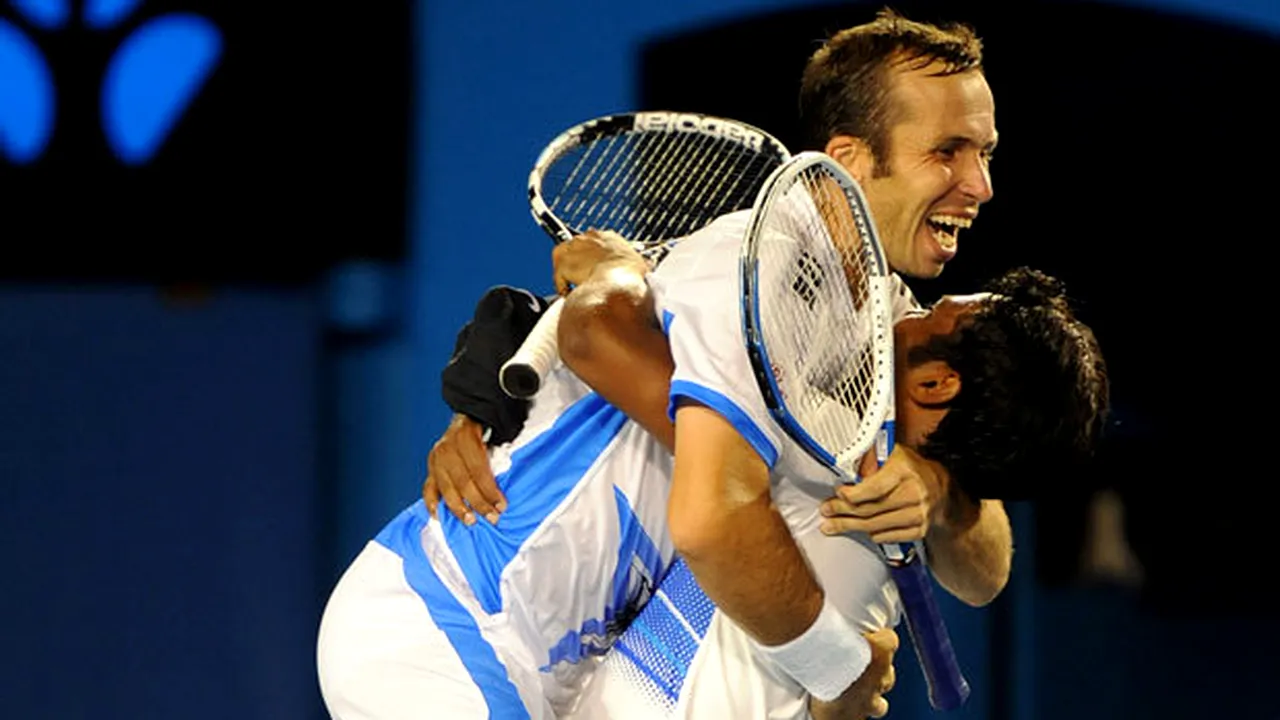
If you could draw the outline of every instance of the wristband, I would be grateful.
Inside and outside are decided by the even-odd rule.
[[[830,701],[841,695],[866,670],[871,658],[870,645],[860,630],[824,598],[822,610],[811,626],[801,635],[782,645],[766,646],[756,642],[757,649],[820,701]]]

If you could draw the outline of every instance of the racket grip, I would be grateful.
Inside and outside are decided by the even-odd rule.
[[[529,399],[538,392],[543,380],[558,358],[557,332],[563,301],[557,298],[545,311],[517,351],[501,368],[499,374],[499,384],[505,393],[514,399]]]
[[[942,711],[954,709],[964,703],[971,690],[960,669],[949,635],[934,597],[932,584],[925,564],[917,560],[903,565],[891,566],[891,573],[898,589],[909,629],[919,662],[927,681],[930,703],[934,709]]]

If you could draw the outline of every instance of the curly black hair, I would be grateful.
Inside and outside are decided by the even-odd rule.
[[[1052,484],[1050,476],[1080,468],[1093,456],[1109,412],[1108,376],[1102,353],[1091,329],[1075,317],[1061,282],[1035,270],[1018,267],[986,286],[995,296],[948,336],[940,336],[910,354],[909,363],[941,359],[960,374],[961,389],[948,405],[948,412],[918,450],[922,455],[943,465],[970,498],[1027,499],[1043,496]]]

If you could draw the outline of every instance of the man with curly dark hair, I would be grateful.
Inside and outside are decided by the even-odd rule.
[[[1089,459],[1102,431],[1108,405],[1108,379],[1101,351],[1090,329],[1075,319],[1062,283],[1037,271],[1024,268],[1009,272],[988,285],[980,307],[952,333],[934,335],[897,361],[911,367],[941,362],[963,380],[963,389],[941,407],[946,413],[934,429],[916,445],[920,454],[944,466],[953,480],[972,498],[1031,499],[1047,491],[1042,479],[1047,468],[1066,469]],[[918,330],[911,318],[900,322],[898,332],[909,343]],[[946,313],[956,301],[947,297],[933,307],[932,318]]]
[[[939,528],[969,526],[984,503],[1038,496],[1049,488],[1047,468],[1067,469],[1089,460],[1098,442],[1110,407],[1107,367],[1092,331],[1075,317],[1062,283],[1038,271],[1022,268],[1007,272],[975,295],[949,296],[898,321],[895,326],[896,421],[899,446],[937,471],[925,476],[938,506],[952,516],[936,524],[924,538],[934,573],[969,559]],[[586,692],[577,716],[621,720],[657,716],[696,718],[714,714],[734,718],[828,717],[833,707],[806,698],[802,688],[777,669],[740,627],[714,607],[685,568],[678,565],[659,587],[664,601],[648,603],[618,640]],[[638,391],[634,375],[620,376],[613,370],[643,343],[628,338],[657,337],[637,316],[628,328],[620,313],[600,312],[592,293],[604,288],[606,299],[629,262],[618,259],[601,262],[587,277],[575,274],[579,287],[568,297],[562,319],[561,352],[571,370],[670,447],[676,434],[661,395]],[[849,538],[847,518],[829,518],[817,528],[800,522],[792,530],[823,590],[865,631],[893,620],[882,610],[876,575],[823,542]],[[639,352],[625,365],[667,371],[671,360]],[[683,663],[672,663],[653,646],[674,648],[695,646]],[[747,576],[756,560],[738,558],[739,572]],[[591,240],[572,240],[567,253],[590,247]],[[688,618],[712,618],[692,631]],[[672,693],[670,701],[654,703],[664,689]],[[887,709],[882,698],[871,698],[880,708],[872,717]],[[954,571],[939,578],[955,581]]]

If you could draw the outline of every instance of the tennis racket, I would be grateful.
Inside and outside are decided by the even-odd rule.
[[[874,447],[882,464],[892,449],[894,428],[893,339],[889,270],[861,189],[837,162],[820,153],[801,153],[777,169],[761,188],[744,240],[741,262],[742,315],[748,352],[768,408],[787,434],[844,482],[856,482],[860,459]],[[934,598],[931,582],[917,543],[881,545],[900,595],[914,647],[928,683],[931,705],[940,710],[958,707],[970,694]]]
[[[762,130],[736,121],[699,114],[663,112],[640,112],[603,117],[575,126],[554,139],[539,156],[529,178],[530,209],[535,220],[558,243],[590,229],[615,231],[630,241],[653,264],[659,263],[671,246],[666,242],[686,236],[722,214],[749,207],[767,175],[790,156],[782,144]],[[532,398],[558,357],[556,334],[562,303],[557,301],[546,311],[516,354],[501,367],[499,380],[504,392],[515,398]]]

